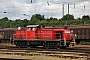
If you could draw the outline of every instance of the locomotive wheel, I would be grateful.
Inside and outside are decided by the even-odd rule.
[[[23,46],[16,44],[16,48],[17,47],[21,48]]]
[[[44,44],[46,45],[44,46],[47,50],[48,49],[50,48],[48,44]]]
[[[30,45],[28,45],[28,48],[36,48],[36,46]]]
[[[60,46],[60,49],[65,49],[67,47],[65,46]]]
[[[16,43],[16,47],[20,47],[17,45]]]
[[[19,44],[19,48],[22,48],[21,44],[20,46]]]
[[[20,49],[20,45],[17,41],[15,45],[16,45],[17,48],[18,46]]]
[[[18,47],[21,48],[22,48],[22,44],[18,44]]]
[[[25,47],[26,49],[27,45],[26,44],[21,42],[17,42],[16,47],[23,48],[21,47]]]
[[[36,48],[36,46],[33,46],[33,48]]]
[[[28,45],[28,48],[30,48],[32,47]]]

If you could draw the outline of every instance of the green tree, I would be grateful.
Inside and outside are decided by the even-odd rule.
[[[90,19],[89,15],[84,15],[83,17],[82,15],[82,20],[90,20]]]
[[[0,19],[2,21],[6,21],[10,20],[6,17]]]
[[[23,27],[26,27],[27,26],[29,21],[26,19],[24,19],[23,22]]]
[[[56,18],[50,17],[50,21],[52,20],[56,21],[54,20],[59,20]]]
[[[20,26],[21,28],[21,24],[22,24],[20,19],[16,19],[13,24],[14,27],[19,27]]]
[[[64,15],[61,19],[62,20],[74,20],[74,16],[69,14]]]
[[[36,14],[34,15],[37,20],[41,20],[40,21],[45,19],[44,16],[45,15]]]
[[[31,25],[36,24],[37,24],[39,20],[37,19],[35,15],[32,15],[30,22],[32,22],[29,24],[33,24]]]
[[[78,17],[80,18],[76,18],[75,20],[82,20],[82,18]]]

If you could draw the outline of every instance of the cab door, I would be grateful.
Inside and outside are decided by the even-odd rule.
[[[30,28],[32,29],[27,29],[26,34],[26,39],[29,40],[35,40],[35,38],[36,32],[35,34],[36,30],[35,28]]]

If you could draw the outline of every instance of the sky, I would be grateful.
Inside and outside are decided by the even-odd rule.
[[[89,4],[90,0],[0,0],[0,18],[8,17],[10,20],[21,19],[30,19],[32,15],[36,14],[40,14],[45,16],[45,18],[50,18],[51,17],[58,18],[58,19],[62,18],[63,14],[63,9],[62,8],[64,4],[64,15],[68,14],[68,3],[69,5],[69,14],[74,15],[75,18],[78,18],[83,16],[84,15],[90,15],[90,2]],[[3,13],[6,12],[8,13]]]

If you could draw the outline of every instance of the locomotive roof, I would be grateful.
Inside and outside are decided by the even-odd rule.
[[[62,28],[44,28],[40,30],[58,30],[56,31],[61,30],[66,30]]]
[[[26,27],[36,27],[40,25],[38,25],[29,25]]]

